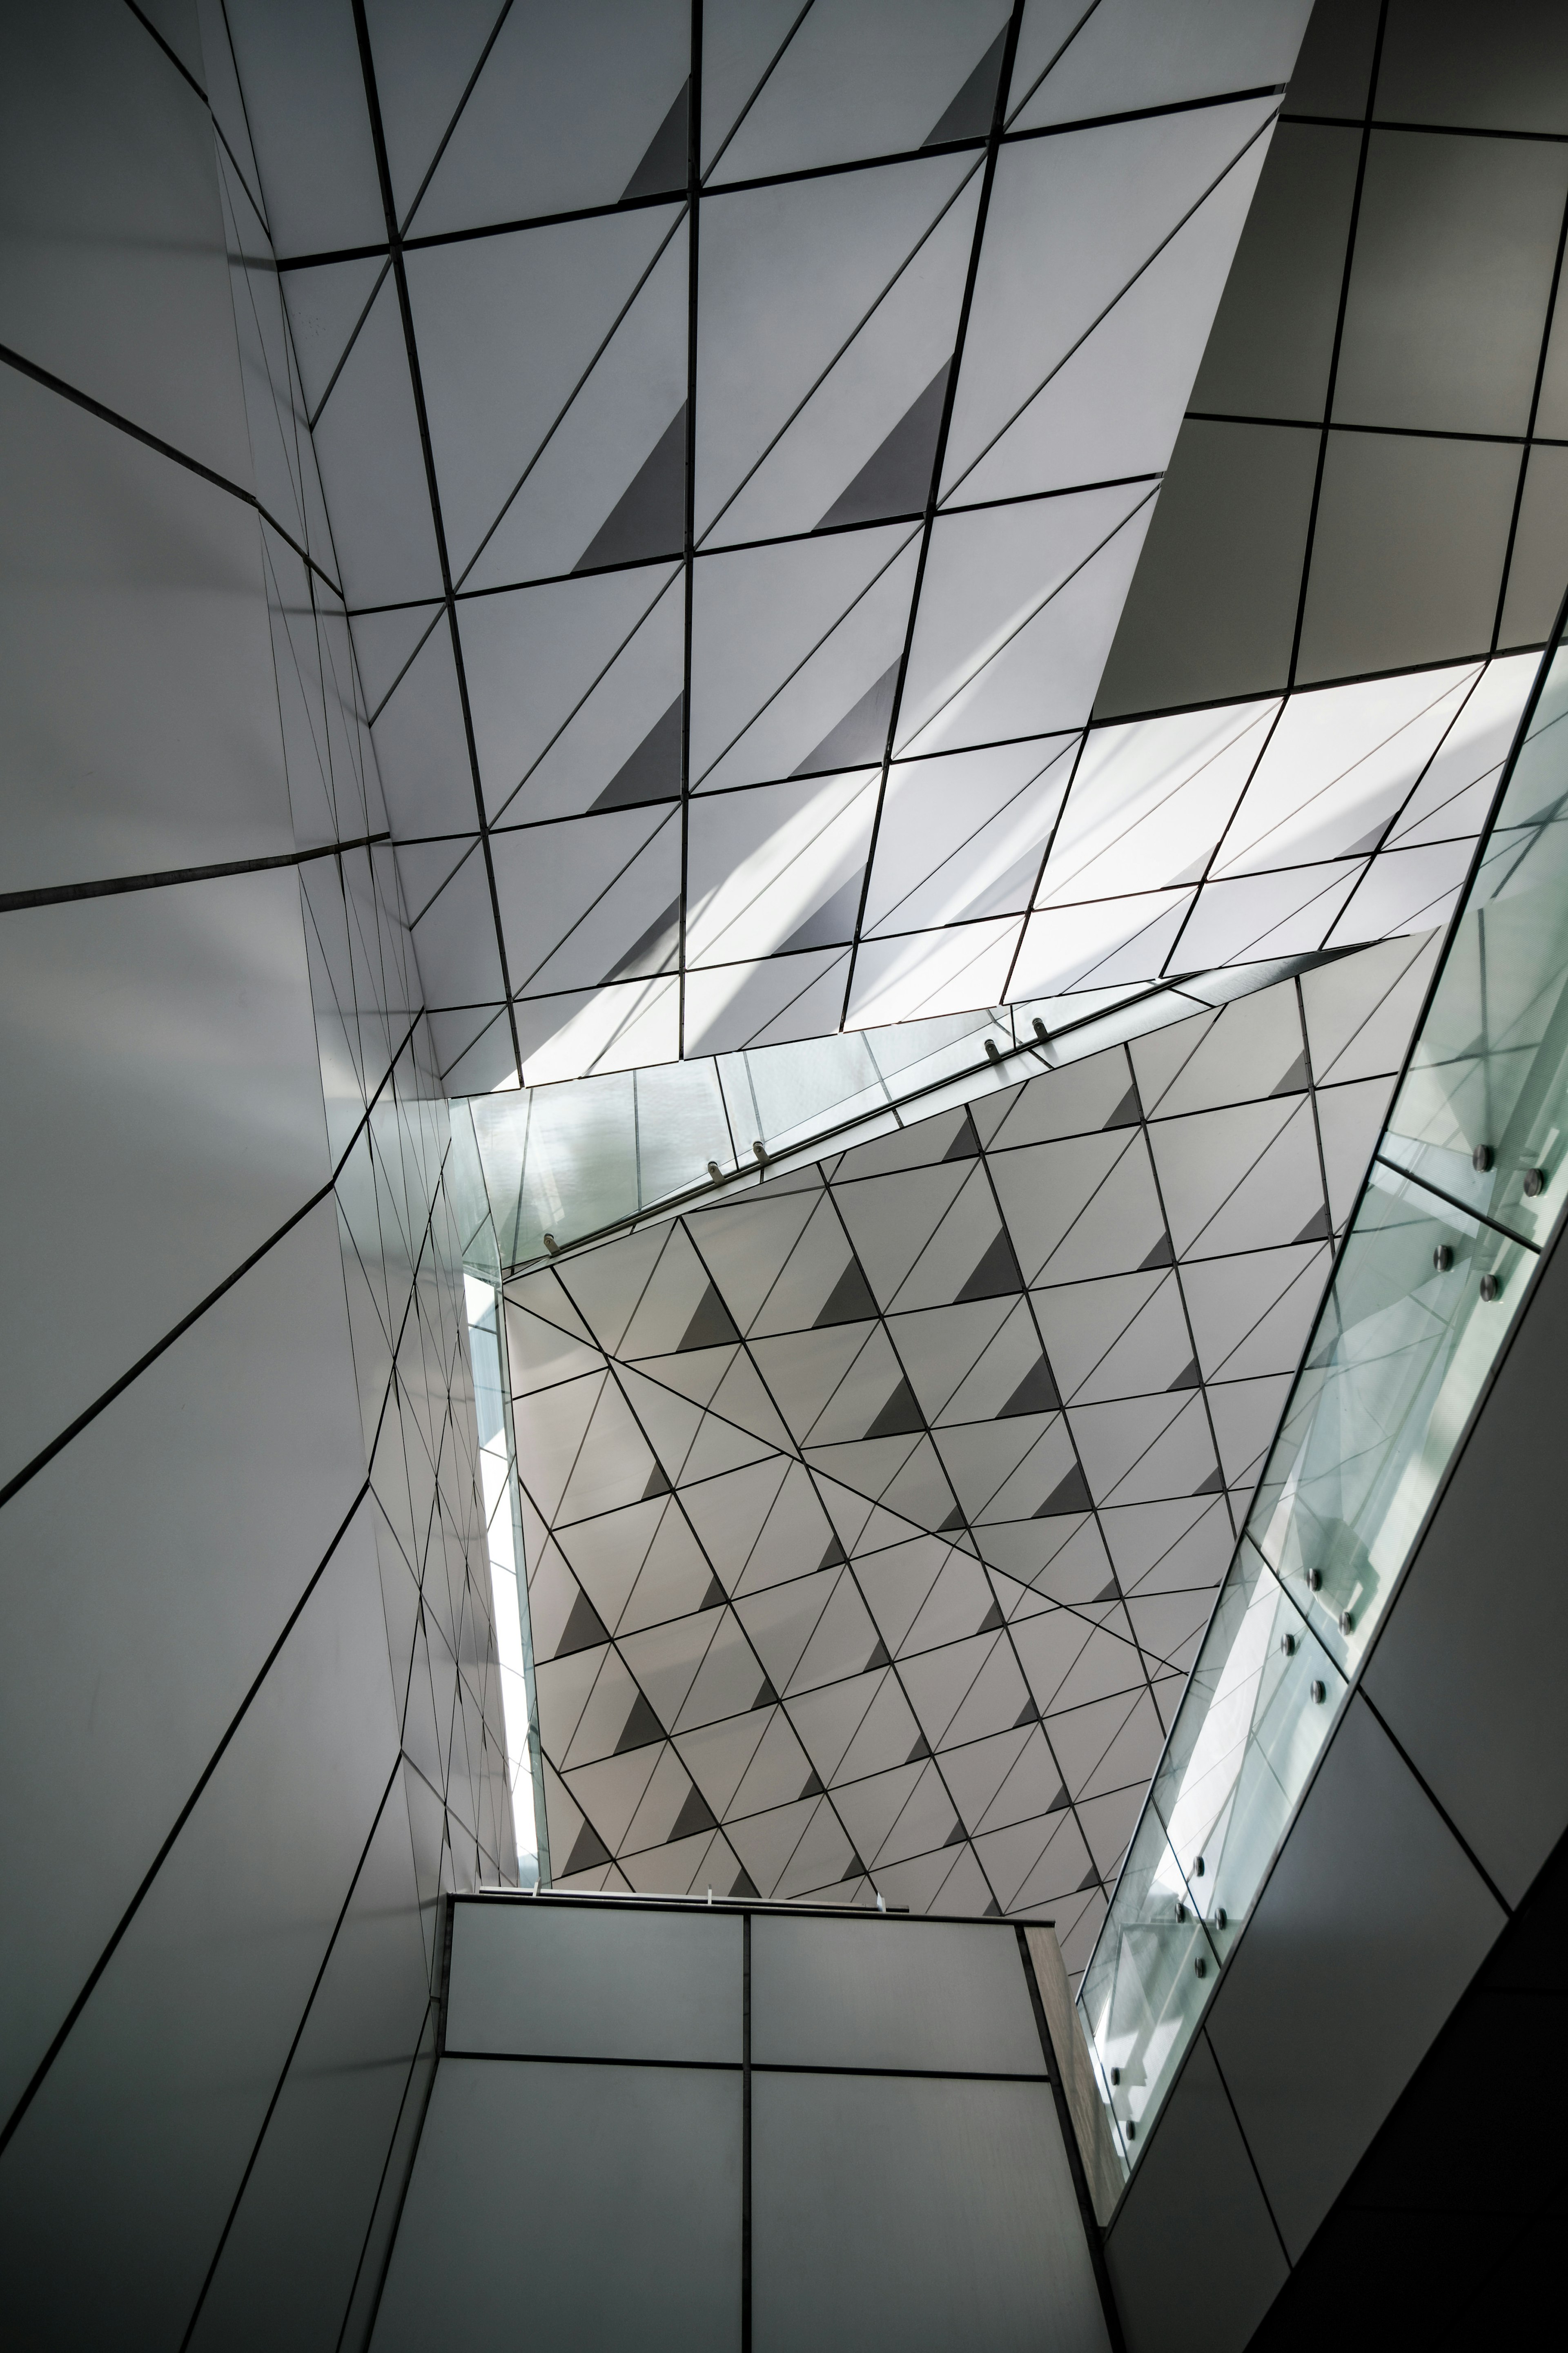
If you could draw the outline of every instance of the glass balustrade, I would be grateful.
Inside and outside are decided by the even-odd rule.
[[[1529,719],[1258,1488],[1078,1997],[1101,2088],[1131,2170],[1258,1896],[1561,1214],[1568,1173],[1568,651],[1555,652]]]

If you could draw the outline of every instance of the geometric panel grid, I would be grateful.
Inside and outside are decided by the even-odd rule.
[[[716,1894],[1054,1918],[1071,1970],[1082,1970],[1363,1174],[1436,953],[1433,939],[1388,943],[763,1184],[750,1194],[555,1260],[507,1283],[507,1323],[554,1884]]]

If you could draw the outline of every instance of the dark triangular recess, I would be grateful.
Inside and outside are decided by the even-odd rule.
[[[565,1875],[605,1865],[612,1860],[608,1851],[590,1824],[584,1819],[567,1861]]]
[[[737,1342],[740,1336],[727,1308],[713,1283],[709,1281],[701,1300],[688,1324],[676,1351],[679,1353]]]
[[[1002,1908],[994,1895],[989,1898],[982,1917],[986,1918],[999,1918],[1003,1916]]]
[[[999,1630],[1005,1625],[1005,1620],[999,1602],[994,1599],[984,1618],[976,1631],[981,1634]]]
[[[989,136],[995,104],[996,91],[1005,47],[1006,29],[1005,25],[921,144],[928,147],[952,141],[980,139]]]
[[[885,1642],[879,1639],[866,1662],[863,1672],[868,1672],[889,1666],[891,1662]]]
[[[710,1807],[699,1789],[693,1784],[669,1833],[669,1841],[673,1842],[687,1837],[715,1829],[717,1825]]]
[[[1093,1599],[1096,1604],[1112,1602],[1121,1598],[1121,1588],[1114,1575]]]
[[[1026,1701],[1021,1712],[1015,1721],[1014,1729],[1022,1728],[1039,1720],[1039,1713],[1037,1705],[1032,1695]]]
[[[1092,1500],[1081,1467],[1075,1465],[1032,1516],[1038,1518],[1065,1515],[1092,1509]]]
[[[1306,1054],[1304,1049],[1285,1074],[1271,1091],[1272,1097],[1308,1091],[1310,1083]]]
[[[662,1740],[665,1736],[664,1729],[646,1696],[639,1692],[624,1726],[614,1753],[619,1755]]]
[[[908,1765],[929,1757],[931,1754],[929,1743],[922,1733],[918,1738],[906,1760]]]
[[[716,1574],[710,1574],[710,1583],[700,1606],[702,1610],[724,1606],[728,1598],[721,1583]]]
[[[685,533],[687,411],[684,402],[573,569],[578,573],[662,555],[680,554]]]
[[[1139,1271],[1152,1271],[1174,1264],[1174,1255],[1168,1233],[1162,1233],[1161,1237],[1140,1263]]]
[[[584,1591],[579,1590],[553,1657],[559,1659],[586,1648],[605,1643],[610,1636]]]
[[[1226,1482],[1221,1469],[1217,1466],[1193,1493],[1196,1496],[1219,1493],[1224,1492]]]
[[[1058,1791],[1046,1810],[1050,1813],[1068,1810],[1070,1802],[1065,1785],[1059,1785]]]
[[[846,944],[853,939],[863,885],[863,871],[858,871],[792,933],[773,953],[779,954]]]
[[[645,1500],[672,1492],[671,1484],[661,1464],[656,1459],[645,1486],[641,1499]]]
[[[1126,1092],[1109,1118],[1104,1122],[1104,1130],[1108,1131],[1139,1124],[1143,1117],[1137,1084],[1134,1081]]]
[[[1196,1388],[1201,1386],[1201,1377],[1199,1367],[1195,1359],[1191,1359],[1184,1369],[1168,1386],[1168,1393]]]
[[[881,764],[886,748],[899,666],[896,661],[878,679],[791,773],[797,776]]]
[[[979,1156],[981,1147],[972,1115],[966,1108],[963,1112],[958,1130],[942,1157],[944,1163]]]
[[[671,967],[679,950],[680,908],[679,899],[664,910],[603,978],[605,985],[626,977],[647,978]]]
[[[1332,1228],[1327,1205],[1320,1207],[1294,1240],[1299,1243],[1326,1240],[1331,1237]]]
[[[777,1704],[777,1694],[770,1680],[765,1675],[756,1696],[752,1704],[752,1711]]]
[[[1390,821],[1385,819],[1363,835],[1342,854],[1348,858],[1368,855],[1375,851],[1384,836]]]
[[[834,1533],[817,1566],[819,1571],[829,1567],[847,1564],[847,1556],[837,1535]]]
[[[1047,1359],[1043,1355],[1010,1396],[995,1418],[1000,1419],[1058,1409],[1061,1401]]]
[[[758,1890],[747,1872],[742,1867],[730,1890],[731,1899],[759,1900]]]
[[[945,1847],[951,1847],[964,1843],[967,1834],[962,1820],[955,1817],[953,1826],[943,1843]]]
[[[917,1433],[924,1429],[923,1418],[907,1378],[901,1377],[895,1389],[865,1433],[868,1439]]]
[[[837,1282],[826,1302],[816,1318],[814,1328],[820,1328],[858,1321],[874,1319],[878,1313],[877,1305],[858,1261],[852,1259]]]
[[[1084,1893],[1098,1889],[1101,1883],[1097,1872],[1091,1868],[1083,1880],[1076,1892]]]
[[[956,1504],[941,1524],[937,1533],[949,1533],[962,1531],[966,1528],[967,1523],[961,1506]]]
[[[852,1851],[849,1865],[843,1875],[843,1880],[847,1881],[862,1875],[866,1875],[866,1867],[857,1852]]]
[[[1004,1228],[998,1233],[957,1295],[958,1303],[1020,1293],[1026,1289],[1009,1236]]]
[[[814,1768],[809,1774],[805,1785],[800,1792],[800,1800],[824,1795],[824,1785]]]
[[[819,522],[819,529],[922,512],[928,503],[951,360],[942,367]]]
[[[689,81],[680,89],[622,194],[621,201],[684,190],[689,179]]]
[[[591,805],[590,813],[677,799],[680,791],[684,694],[679,694],[658,719]]]

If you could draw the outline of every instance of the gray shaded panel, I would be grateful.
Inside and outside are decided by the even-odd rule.
[[[1285,2257],[1206,2039],[1200,2033],[1106,2241],[1107,2261],[1129,2353],[1239,2353],[1289,2275]]]
[[[1321,418],[1326,393],[1361,137],[1352,129],[1282,123],[1275,133],[1211,332],[1189,404],[1193,409],[1308,419]]]
[[[1568,177],[1568,157],[1556,146],[1511,141],[1437,138],[1381,131],[1370,142],[1334,396],[1335,421],[1410,427],[1431,431],[1522,433],[1528,422]]]
[[[737,1915],[533,1903],[459,1904],[456,1911],[447,2022],[447,2047],[454,2051],[739,2063],[742,2058],[742,1925]]]
[[[901,2353],[947,2353],[964,2344],[1000,2353],[1047,2344],[1066,2353],[1099,2353],[1109,2342],[1050,2089],[1029,2084],[822,2076],[758,2075],[752,2084],[753,2340],[759,2353],[823,2344],[846,2350],[897,2346]]]
[[[0,2165],[0,2259],[6,2283],[6,2322],[23,2344],[160,2347],[180,2344],[397,1757],[381,1598],[368,1512],[363,1512],[333,1558],[112,1957]],[[147,1767],[128,1745],[98,1779],[124,1781]],[[75,1875],[84,1876],[80,1826],[89,1806],[73,1803]],[[178,1662],[192,1677],[201,1653],[181,1643]],[[156,1739],[153,1708],[142,1719]]]
[[[1365,1687],[1410,1757],[1510,1903],[1520,1901],[1568,1820],[1568,1746],[1563,1738],[1562,1662],[1568,1646],[1568,1582],[1562,1574],[1561,1372],[1568,1349],[1568,1261],[1559,1250],[1541,1280],[1367,1667]]]
[[[1353,1697],[1219,1989],[1209,2016],[1208,2032],[1291,2259],[1298,2259],[1500,1928],[1505,1917],[1359,1695]]]
[[[833,1921],[760,1915],[753,1919],[752,1957],[752,2059],[757,2063],[1045,2074],[1044,2056],[1012,1926],[891,1920],[879,1915]]]
[[[1315,0],[1289,86],[1287,107],[1301,112],[1360,117],[1365,109],[1381,8],[1380,0]]]
[[[1523,496],[1510,559],[1500,642],[1504,648],[1542,643],[1551,632],[1568,582],[1568,449],[1536,446],[1530,453]]]
[[[0,374],[0,489],[7,521],[0,592],[0,649],[7,687],[0,714],[0,757],[6,781],[6,890],[33,889],[285,853],[296,848],[279,736],[279,711],[256,518],[239,501],[8,368]]]
[[[1286,683],[1320,438],[1315,431],[1188,420],[1178,438],[1100,684],[1095,712],[1097,719],[1268,690]]]
[[[48,1903],[9,1906],[3,1929],[7,1997],[0,2083],[12,2097],[25,2084],[351,1506],[364,1472],[334,1207],[329,1199],[269,1254],[6,1505],[0,1516],[0,1785],[5,1847],[18,1883],[48,1889]],[[384,1691],[387,1654],[379,1596],[371,1633]],[[68,1869],[62,1867],[62,1822],[68,1823]]]
[[[521,2339],[547,2347],[627,2347],[692,2353],[740,2344],[742,2090],[738,2075],[667,2070],[444,2060],[440,2063],[374,2333],[374,2353],[418,2353],[450,2337],[458,2312],[466,2353],[512,2353]]]
[[[289,870],[8,913],[0,920],[0,1082],[8,1111],[4,1260],[10,1341],[0,1382],[0,1476],[14,1474],[276,1232],[328,1176],[319,1068],[296,876]],[[88,1256],[93,1262],[91,1314],[64,1311],[63,1270]]]
[[[127,9],[111,0],[76,0],[74,6],[7,11],[6,71],[0,106],[0,303],[6,343],[67,382],[247,488],[251,457],[239,382],[211,125],[199,98]]]
[[[1555,0],[1510,0],[1506,9],[1478,8],[1472,0],[1391,0],[1379,74],[1378,112],[1388,118],[1508,130],[1568,133],[1568,20]]]
[[[1473,655],[1489,650],[1518,471],[1519,451],[1497,444],[1331,433],[1317,521],[1297,682],[1308,683]]]
[[[410,2076],[411,2058],[431,2000],[402,1777],[387,1798],[201,2314],[193,2344],[205,2348],[334,2348]]]

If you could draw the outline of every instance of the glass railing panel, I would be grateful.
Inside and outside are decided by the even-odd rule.
[[[711,1059],[643,1068],[633,1073],[634,1147],[637,1207],[645,1208],[704,1179],[710,1161],[725,1169],[732,1165],[733,1149],[717,1070]]]
[[[1376,1156],[1088,1970],[1079,1998],[1112,2113],[1129,2079],[1144,2103],[1125,2153],[1133,2163],[1214,1985],[1190,1956],[1189,1982],[1172,1968],[1183,1905],[1221,1963],[1245,1924],[1524,1298],[1568,1181],[1568,665],[1559,652],[1519,749]]]
[[[1316,1762],[1346,1692],[1343,1678],[1257,1551],[1244,1541],[1229,1573],[1190,1681],[1193,1701],[1182,1709],[1153,1787],[1152,1802],[1217,1952],[1224,1952],[1248,1915],[1280,1837]]]
[[[1249,1516],[1248,1533],[1342,1669],[1351,1672],[1371,1637],[1456,1443],[1516,1314],[1535,1253],[1377,1161]]]
[[[1391,1113],[1384,1153],[1441,1193],[1532,1241],[1553,1224],[1564,1183],[1564,1136],[1568,1132],[1568,663],[1559,652],[1526,737],[1464,912],[1458,920],[1407,1075]]]
[[[1134,2156],[1139,2129],[1161,2103],[1213,1989],[1218,1960],[1157,1813],[1146,1809],[1119,1880],[1115,1912],[1097,1945],[1079,1998],[1100,2084],[1126,2157]]]

